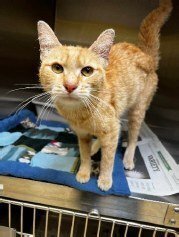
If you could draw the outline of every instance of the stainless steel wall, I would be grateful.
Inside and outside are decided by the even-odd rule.
[[[53,0],[29,0],[8,0],[4,1],[0,1],[0,88],[5,87],[12,87],[16,83],[37,83],[37,76],[39,61],[39,47],[37,39],[37,35],[36,24],[38,20],[42,19],[48,22],[52,27],[54,23],[55,1]]]
[[[107,28],[114,28],[116,32],[116,42],[125,41],[136,43],[139,26],[143,18],[153,9],[158,5],[159,0],[90,0],[80,0],[76,1],[70,0],[57,0],[55,27],[56,33],[63,43],[87,45],[91,44],[102,31]],[[158,71],[159,79],[159,88],[147,115],[146,119],[153,129],[163,141],[173,155],[179,159],[179,87],[179,74],[178,70],[179,56],[179,0],[173,0],[174,9],[170,18],[163,28],[161,34],[161,56],[160,67]]]

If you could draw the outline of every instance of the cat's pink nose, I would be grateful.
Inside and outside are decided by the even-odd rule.
[[[77,85],[69,84],[65,84],[64,86],[67,92],[72,93],[77,87]]]

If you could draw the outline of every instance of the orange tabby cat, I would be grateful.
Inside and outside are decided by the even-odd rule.
[[[113,45],[115,33],[113,29],[109,29],[103,32],[93,44],[88,48],[65,46],[61,45],[51,28],[43,21],[38,21],[38,29],[41,55],[40,80],[45,90],[49,92],[54,100],[55,105],[60,114],[66,118],[72,128],[76,132],[79,141],[81,160],[81,165],[76,177],[79,182],[84,183],[89,181],[91,169],[91,155],[95,153],[101,146],[102,155],[100,167],[100,174],[98,180],[98,185],[101,190],[108,190],[112,185],[112,175],[114,159],[120,130],[120,119],[124,112],[128,110],[129,128],[129,139],[123,162],[126,169],[132,170],[134,166],[133,160],[138,134],[147,109],[156,90],[158,80],[156,72],[159,60],[159,31],[169,15],[172,8],[171,0],[161,0],[159,7],[150,13],[144,20],[140,28],[139,39],[139,47],[128,43],[120,43]],[[97,140],[92,144],[92,136],[97,136]]]

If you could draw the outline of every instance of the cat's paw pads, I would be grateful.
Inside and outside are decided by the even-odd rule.
[[[135,166],[134,163],[134,161],[132,160],[125,159],[123,160],[124,168],[127,170],[133,170]]]
[[[99,177],[98,182],[98,187],[103,191],[108,191],[112,186],[112,178],[108,178],[104,177],[106,178]]]
[[[76,180],[81,183],[87,183],[89,181],[90,177],[90,173],[82,171],[78,171],[77,175],[76,176]]]

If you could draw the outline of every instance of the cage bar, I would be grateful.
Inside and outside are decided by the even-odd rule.
[[[143,227],[142,225],[139,229],[138,237],[141,237]]]
[[[23,204],[21,204],[21,211],[20,224],[20,233],[21,237],[23,236]]]
[[[35,233],[36,221],[36,208],[33,208],[33,237],[35,237]]]
[[[101,217],[99,217],[98,228],[97,233],[97,237],[101,236],[100,235],[101,223]]]
[[[11,227],[11,203],[9,203],[8,206],[8,223],[10,229]]]
[[[49,213],[49,209],[46,210],[46,214],[45,227],[45,233],[44,237],[47,237],[48,231],[48,225]]]
[[[172,229],[169,229],[161,227],[150,225],[141,224],[136,222],[128,221],[115,218],[107,217],[100,215],[97,209],[92,209],[89,213],[85,213],[81,212],[68,210],[60,208],[55,208],[36,204],[20,202],[19,201],[9,200],[4,198],[0,198],[0,204],[8,204],[7,216],[8,218],[7,227],[12,227],[12,219],[14,215],[12,207],[15,206],[20,206],[20,231],[16,233],[23,237],[30,237],[28,236],[35,237],[36,235],[36,231],[37,211],[44,211],[46,215],[45,216],[44,236],[46,237],[48,236],[49,216],[51,214],[55,214],[57,219],[57,223],[56,236],[59,237],[61,236],[62,224],[62,220],[66,217],[71,217],[71,227],[69,230],[69,234],[68,236],[72,237],[76,237],[74,230],[76,217],[83,219],[85,222],[83,234],[83,237],[86,237],[90,229],[90,225],[89,220],[93,220],[97,222],[98,225],[97,230],[96,237],[100,237],[101,227],[102,229],[102,224],[109,224],[109,237],[115,236],[115,227],[116,225],[120,226],[124,226],[125,228],[123,236],[121,233],[120,237],[124,237],[128,237],[129,228],[132,227],[136,229],[137,236],[140,237],[142,236],[142,231],[146,230],[152,231],[151,237],[155,237],[159,235],[157,234],[162,232],[164,237],[170,237],[168,236],[176,237],[178,236],[176,231]],[[24,228],[24,208],[30,208],[32,211],[32,226],[31,233],[24,233],[25,229]],[[0,218],[4,218],[2,215]]]
[[[113,237],[114,229],[115,225],[115,221],[113,221],[112,224],[110,237]]]
[[[127,237],[128,230],[129,224],[128,222],[126,225],[124,236],[125,237]]]
[[[86,237],[88,224],[89,216],[88,214],[86,217],[85,225],[84,232],[84,233],[83,237]]]
[[[156,237],[157,228],[155,228],[153,232],[153,233],[152,237]]]
[[[59,214],[58,221],[57,236],[58,237],[60,237],[61,224],[62,218],[62,213],[60,210]]]
[[[73,213],[72,222],[71,226],[70,237],[73,237],[74,228],[75,218],[75,213]]]

